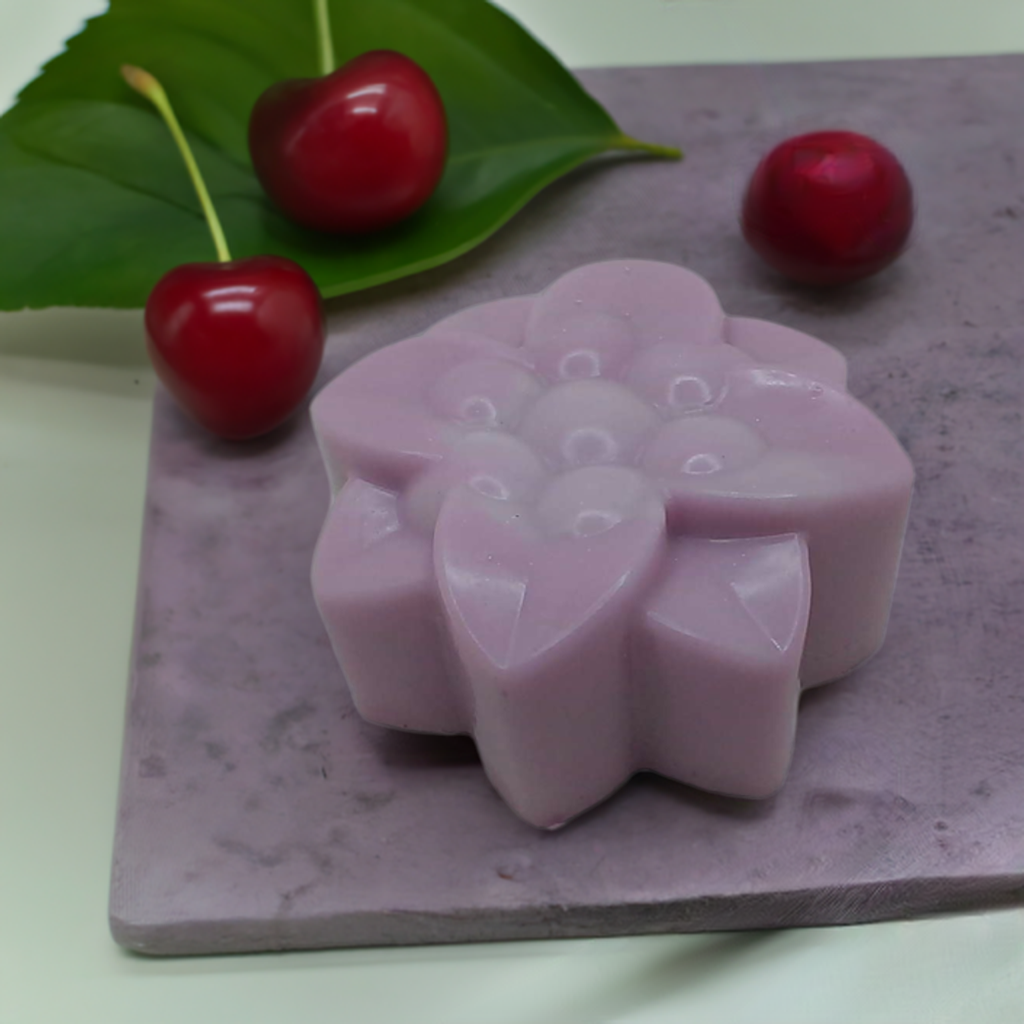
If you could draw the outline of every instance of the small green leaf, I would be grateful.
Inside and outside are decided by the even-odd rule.
[[[312,0],[111,0],[109,12],[91,21],[21,94],[18,103],[0,119],[0,310],[59,305],[139,307],[160,275],[181,262],[215,259],[208,230],[175,145],[155,112],[122,81],[118,68],[124,63],[142,66],[159,78],[171,98],[207,182],[235,258],[271,252],[291,257],[306,267],[327,297],[348,293],[441,264],[471,249],[495,231],[543,187],[591,157],[613,149],[676,157],[678,151],[629,139],[557,60],[502,11],[481,0],[330,0],[334,47],[339,65],[367,49],[400,50],[421,64],[435,80],[447,108],[451,139],[448,166],[435,196],[411,219],[378,235],[356,238],[323,235],[297,227],[276,211],[263,194],[251,170],[245,139],[249,112],[260,92],[279,79],[317,75],[317,48]]]

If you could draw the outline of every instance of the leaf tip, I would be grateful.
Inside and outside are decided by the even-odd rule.
[[[639,152],[643,153],[655,158],[678,160],[684,159],[684,152],[679,148],[641,141],[632,137],[623,135],[616,140],[614,148]]]

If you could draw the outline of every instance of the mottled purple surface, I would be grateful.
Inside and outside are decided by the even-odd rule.
[[[866,921],[1024,900],[1024,423],[1024,284],[1024,135],[1019,130],[1024,58],[1008,57],[799,66],[588,71],[583,79],[631,134],[686,146],[685,163],[638,162],[592,167],[549,189],[490,242],[448,267],[336,303],[324,380],[376,346],[408,336],[466,304],[537,290],[579,263],[625,256],[677,261],[709,278],[730,314],[777,320],[836,344],[850,361],[850,390],[883,417],[908,449],[917,469],[917,489],[888,639],[880,655],[845,682],[804,695],[793,770],[782,794],[761,804],[711,797],[652,776],[637,777],[608,802],[557,833],[541,833],[514,818],[484,779],[470,741],[401,735],[364,725],[354,713],[310,596],[308,565],[329,494],[307,421],[269,441],[233,448],[207,440],[158,396],[111,898],[113,935],[135,950],[164,954],[766,927]],[[768,145],[798,131],[836,125],[873,133],[902,156],[917,190],[918,226],[910,252],[884,276],[844,292],[821,296],[786,284],[761,268],[740,241],[735,217],[745,177]]]

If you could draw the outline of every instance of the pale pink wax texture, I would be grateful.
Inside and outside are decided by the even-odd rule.
[[[713,289],[699,276],[669,264],[625,260],[581,267],[539,294],[472,307],[412,338],[371,354],[327,385],[312,404],[313,421],[334,497],[312,564],[314,596],[359,712],[370,722],[405,730],[472,735],[491,783],[516,813],[537,826],[555,828],[610,795],[637,771],[650,770],[706,790],[748,798],[768,797],[782,785],[792,754],[800,689],[838,679],[877,651],[884,638],[912,489],[912,464],[889,430],[845,390],[845,360],[827,344],[779,325],[724,316]]]

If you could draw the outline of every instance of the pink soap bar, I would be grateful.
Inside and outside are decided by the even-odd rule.
[[[792,753],[800,690],[839,678],[877,651],[884,638],[912,490],[912,464],[886,426],[845,391],[845,360],[827,344],[776,324],[726,317],[707,282],[680,267],[643,260],[582,266],[538,294],[474,307],[364,359],[327,385],[312,404],[313,421],[334,496],[312,564],[314,596],[359,712],[371,722],[400,729],[474,736],[487,776],[515,813],[536,826],[555,828],[610,795],[636,771],[649,770],[715,792],[749,798],[768,797],[783,784]]]

